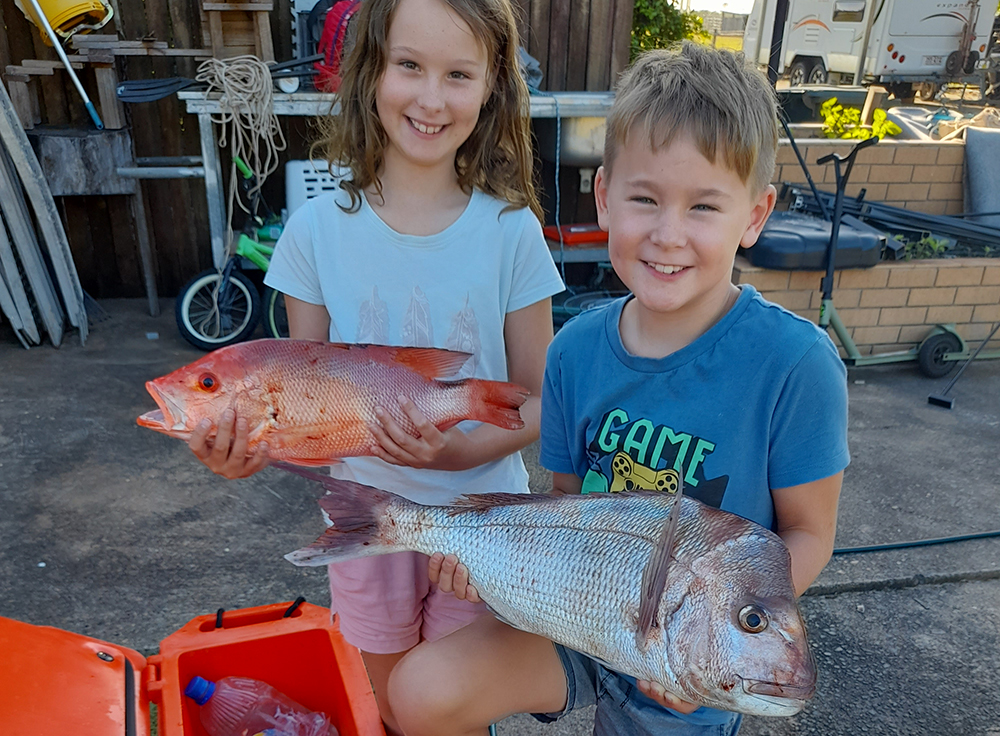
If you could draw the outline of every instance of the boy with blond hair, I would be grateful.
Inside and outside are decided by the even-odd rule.
[[[830,338],[813,324],[763,299],[752,287],[730,282],[737,247],[753,247],[777,198],[771,179],[777,146],[776,100],[765,79],[738,55],[685,43],[681,48],[644,54],[622,77],[608,121],[604,162],[594,181],[599,223],[608,232],[611,263],[631,294],[603,308],[586,311],[565,325],[549,348],[542,396],[541,463],[553,472],[553,493],[582,493],[641,489],[674,491],[682,480],[685,494],[773,529],[789,548],[795,592],[800,595],[826,565],[832,552],[843,469],[848,465],[846,372]],[[406,736],[485,733],[488,724],[515,712],[528,712],[547,722],[596,702],[594,734],[736,734],[741,716],[678,700],[657,683],[637,681],[583,655],[485,616],[447,638],[417,647],[393,670],[388,691]],[[433,556],[430,577],[460,598],[479,599],[466,570],[454,557]]]

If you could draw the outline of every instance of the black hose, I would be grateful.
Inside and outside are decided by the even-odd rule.
[[[1000,537],[1000,530],[993,531],[922,540],[843,548],[836,548],[832,551],[834,555],[911,548],[978,539]]]

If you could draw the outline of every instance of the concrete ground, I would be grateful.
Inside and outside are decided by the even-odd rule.
[[[101,302],[111,317],[94,325],[85,348],[71,336],[59,350],[46,346],[24,351],[3,325],[0,332],[0,615],[57,627],[153,653],[161,640],[196,615],[305,597],[314,604],[329,604],[323,570],[290,566],[281,555],[315,538],[321,527],[312,486],[277,470],[267,470],[252,479],[228,482],[214,476],[195,461],[182,443],[136,426],[135,417],[155,407],[142,384],[202,355],[178,337],[170,301],[159,319],[150,319],[141,300]],[[742,734],[752,736],[802,734],[943,734],[1000,736],[1000,539],[995,538],[902,550],[836,556],[801,602],[821,671],[817,696],[804,712],[790,719],[746,718]],[[921,377],[912,364],[850,370],[852,464],[846,473],[837,543],[842,547],[1000,530],[1000,360],[971,364],[952,392],[957,402],[951,411],[928,405],[926,397],[946,384]],[[578,736],[590,733],[590,713],[583,712],[547,727],[521,715],[499,726],[502,736]],[[548,482],[532,447],[527,454],[535,490]]]

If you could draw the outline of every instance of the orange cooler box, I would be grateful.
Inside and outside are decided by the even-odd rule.
[[[385,736],[359,651],[345,642],[328,609],[304,603],[285,616],[293,604],[285,603],[224,612],[218,629],[216,615],[199,616],[161,642],[160,653],[146,659],[133,650],[50,627],[35,626],[0,616],[0,733],[37,736],[150,736],[150,702],[157,704],[158,736],[206,736],[198,715],[199,706],[182,694],[185,686],[195,674],[214,681],[225,676],[242,676],[264,681],[311,710],[325,712],[343,736]]]

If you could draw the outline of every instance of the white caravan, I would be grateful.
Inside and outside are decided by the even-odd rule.
[[[946,81],[981,82],[985,69],[994,69],[996,61],[989,58],[999,0],[787,0],[788,7],[778,73],[787,73],[792,86],[840,81],[852,83],[859,68],[861,51],[867,38],[863,75],[864,81],[876,81],[890,87],[897,96],[908,96],[914,82],[919,83],[923,95]],[[768,66],[775,10],[780,0],[755,0],[745,31],[743,49],[761,65]]]

